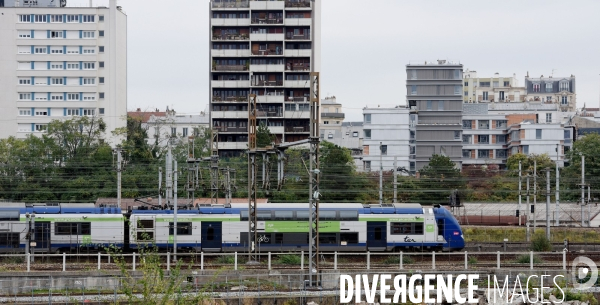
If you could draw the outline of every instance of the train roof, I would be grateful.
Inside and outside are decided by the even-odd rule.
[[[34,203],[12,202],[0,203],[0,212],[5,211],[19,211],[20,214],[30,213],[43,214],[121,214],[121,209],[117,207],[97,207],[92,203]]]

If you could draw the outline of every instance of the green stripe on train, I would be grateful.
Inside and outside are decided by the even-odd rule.
[[[222,222],[235,222],[240,221],[239,214],[238,216],[224,217],[196,217],[192,218],[186,217],[182,217],[178,216],[178,222],[217,222],[221,221]],[[156,221],[159,222],[173,222],[174,218],[175,217],[166,217],[162,216],[164,217],[156,217]],[[138,219],[142,220],[142,217]]]
[[[265,221],[265,233],[284,232],[288,233],[303,232],[309,232],[309,226],[307,221]],[[319,224],[319,232],[340,232],[340,221],[320,221]]]

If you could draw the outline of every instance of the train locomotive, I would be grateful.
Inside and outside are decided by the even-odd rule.
[[[177,248],[183,250],[213,252],[243,252],[248,250],[248,208],[247,204],[206,205],[178,210],[177,229],[174,224],[174,211],[170,209],[155,209],[139,207],[123,213],[117,207],[96,207],[86,204],[61,204],[49,206],[14,204],[0,207],[0,251],[6,252],[25,247],[28,216],[35,212],[35,223],[31,225],[31,241],[35,241],[34,252],[59,252],[86,249],[100,249],[107,246],[114,246],[133,251],[151,244],[163,250],[173,250],[175,230],[177,230]],[[319,251],[338,251],[342,252],[359,251],[456,251],[464,248],[464,238],[459,223],[448,210],[439,206],[422,206],[418,204],[394,204],[372,205],[356,203],[321,203],[319,211]],[[308,250],[309,242],[309,212],[307,203],[267,203],[257,205],[257,229],[258,239],[255,245],[260,252],[282,252]]]

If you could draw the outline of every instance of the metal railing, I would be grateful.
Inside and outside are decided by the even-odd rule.
[[[249,6],[249,1],[247,0],[213,0],[212,3],[212,8],[248,8]]]
[[[213,66],[213,68],[214,71],[246,71],[248,70],[248,66],[244,65],[217,65]]]
[[[283,24],[283,17],[279,17],[275,18],[252,18],[251,20],[251,24]]]
[[[221,35],[213,35],[213,40],[249,40],[249,36],[246,34],[225,34]]]
[[[285,7],[311,7],[310,2],[312,1],[308,0],[288,0],[286,1],[285,2]]]
[[[289,33],[290,32],[286,33],[286,39],[289,40],[310,40],[310,34],[306,33],[307,34],[297,34]]]
[[[285,127],[285,132],[292,133],[302,133],[311,131],[309,126],[288,126],[290,127]]]
[[[252,51],[252,55],[262,56],[275,55],[283,55],[283,50],[281,47],[277,50],[264,50]]]
[[[283,81],[281,80],[277,80],[273,81],[269,80],[253,80],[252,82],[252,86],[283,86]]]

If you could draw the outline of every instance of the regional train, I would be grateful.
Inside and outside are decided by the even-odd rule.
[[[0,252],[15,252],[26,246],[28,222],[30,223],[30,243],[36,253],[57,253],[73,251],[89,251],[114,246],[133,251],[148,245],[154,245],[163,250],[173,249],[175,232],[174,211],[169,209],[154,209],[139,207],[123,213],[120,208],[104,206],[97,207],[92,204],[42,204],[4,203],[0,207]],[[392,204],[374,205],[355,203],[321,203],[319,210],[319,251],[408,251],[413,250],[428,251],[456,251],[464,248],[464,237],[458,221],[447,209],[439,206],[422,206],[418,204]],[[178,210],[177,229],[177,248],[183,250],[212,252],[243,252],[248,250],[248,204],[216,205],[206,205]],[[257,205],[257,250],[263,252],[272,252],[309,250],[309,212],[307,203],[266,203]]]

